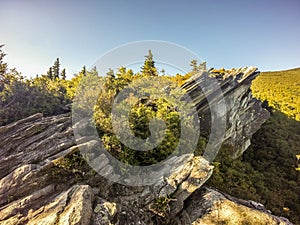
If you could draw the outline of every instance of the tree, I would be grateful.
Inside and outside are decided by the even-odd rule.
[[[158,75],[157,70],[155,66],[155,61],[153,59],[153,55],[151,51],[150,49],[147,56],[145,56],[145,59],[143,67],[141,69],[143,70],[141,71],[144,76],[156,76]]]
[[[51,66],[47,72],[47,77],[52,80],[53,78],[53,69]]]
[[[206,63],[205,61],[201,63],[198,65],[197,59],[196,61],[195,59],[190,62],[190,66],[192,67],[192,75],[201,71],[205,71],[206,69]]]
[[[127,70],[125,66],[124,68],[123,66],[119,68],[116,74],[116,79],[114,83],[114,87],[116,91],[116,94],[118,94],[120,90],[121,90],[133,80],[134,72],[130,69]]]
[[[54,63],[53,70],[53,78],[56,79],[54,78],[59,78],[60,68],[60,62],[58,57]]]
[[[1,48],[5,45],[1,44],[3,45],[0,45],[0,79],[2,75],[2,78],[5,73],[6,73],[7,69],[7,63],[5,63],[4,64],[3,59],[6,55],[5,52],[4,54]]]
[[[66,72],[65,68],[64,68],[61,73],[61,79],[65,80],[66,78]]]
[[[105,87],[108,89],[113,89],[114,87],[115,80],[116,78],[114,72],[110,67],[109,70],[106,74],[107,75],[105,79]]]
[[[192,66],[192,72],[197,72],[198,71],[197,60],[194,59],[194,61],[193,59],[190,63],[191,68]]]
[[[206,62],[205,61],[199,64],[201,65],[198,66],[199,70],[206,70]]]
[[[83,75],[84,76],[86,76],[86,66],[84,65],[81,72]]]

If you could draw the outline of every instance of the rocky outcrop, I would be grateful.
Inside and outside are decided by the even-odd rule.
[[[180,214],[176,220],[177,224],[189,224],[198,225],[203,224],[207,225],[220,224],[246,224],[252,225],[262,224],[269,225],[288,224],[292,224],[286,219],[281,217],[277,217],[273,215],[265,209],[263,205],[252,201],[246,201],[237,199],[227,195],[225,195],[215,190],[207,188],[202,188],[193,194],[193,195],[189,200]]]
[[[158,215],[165,216],[169,211],[171,206],[173,212],[179,212],[183,207],[183,201],[197,189],[202,186],[212,173],[213,167],[201,157],[195,157],[188,155],[176,159],[177,166],[173,170],[170,177],[165,177],[159,182],[152,186],[140,187],[128,187],[111,183],[96,173],[82,161],[78,164],[78,159],[72,161],[74,156],[78,151],[78,145],[74,142],[71,127],[71,119],[69,115],[62,115],[51,117],[43,117],[40,113],[7,126],[1,127],[1,141],[6,144],[1,146],[0,215],[0,224],[91,224],[109,224],[112,220],[119,224],[151,224],[153,216]],[[161,203],[160,199],[168,200],[171,195],[179,201],[171,205]],[[84,144],[88,147],[89,141]]]
[[[182,86],[195,102],[201,122],[202,132],[208,136],[210,135],[220,137],[215,146],[217,147],[224,143],[230,144],[235,150],[233,153],[233,157],[238,157],[249,147],[251,137],[260,127],[269,116],[268,111],[262,108],[259,101],[253,98],[250,87],[252,81],[257,77],[259,73],[255,67],[242,67],[244,68],[225,70],[213,70],[193,76]],[[224,136],[220,136],[218,133],[225,125]],[[213,124],[211,122],[213,118],[218,118],[219,123]],[[210,160],[214,158],[215,154],[207,155],[206,158]],[[211,127],[214,125],[218,127]]]
[[[244,203],[207,188],[202,187],[214,171],[210,163],[205,157],[188,154],[172,158],[174,167],[168,176],[162,177],[154,185],[138,186],[127,186],[112,182],[106,179],[104,174],[98,174],[80,157],[79,146],[88,149],[94,144],[92,137],[86,136],[77,144],[74,139],[71,115],[67,114],[49,117],[45,117],[41,114],[37,114],[0,128],[0,224],[54,224],[154,224],[214,224],[220,222],[230,224],[256,224],[257,220],[264,224],[290,224],[286,220],[273,216],[265,208],[256,209],[254,205]],[[255,70],[240,69],[238,74],[226,72],[217,78],[223,91],[228,109],[221,119],[226,119],[226,133],[223,140],[230,140],[232,144],[239,144],[239,148],[246,148],[241,144],[250,137],[258,125],[262,123],[267,114],[262,110],[257,102],[251,98],[249,87],[250,82],[256,75]],[[196,101],[197,85],[203,79],[210,79],[209,74],[202,77],[194,77],[184,86],[197,103],[199,112],[206,112],[207,108],[202,99],[201,91]],[[109,160],[101,172],[110,174]]]
[[[93,193],[91,187],[84,185],[77,185],[73,174],[61,168],[57,165],[57,161],[75,152],[77,148],[73,138],[73,134],[71,126],[71,120],[69,115],[61,115],[53,117],[45,117],[41,114],[37,114],[27,118],[6,126],[0,127],[0,142],[3,144],[0,148],[1,159],[0,186],[0,224],[85,224],[89,224],[92,211]],[[68,176],[72,176],[70,180]]]

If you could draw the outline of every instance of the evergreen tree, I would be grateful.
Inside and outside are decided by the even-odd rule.
[[[119,68],[117,74],[116,74],[118,79],[124,79],[124,78],[126,75],[126,67],[123,67],[123,66]]]
[[[84,65],[81,72],[83,75],[84,76],[86,76],[86,66]]]
[[[142,68],[142,71],[141,71],[144,76],[156,76],[158,75],[157,70],[155,66],[155,61],[153,59],[153,55],[150,49],[148,53],[148,54],[149,55],[145,56],[145,59],[144,64]]]
[[[51,66],[47,72],[47,77],[52,80],[53,78],[53,69]]]
[[[60,68],[60,64],[59,59],[58,57],[54,63],[53,70],[53,77],[54,79],[59,78]]]
[[[4,54],[1,48],[5,45],[0,45],[0,77],[4,75],[6,73],[7,69],[7,63],[5,63],[4,64],[3,59],[6,55],[5,52]]]
[[[200,63],[199,67],[198,65],[199,70],[206,70],[207,69],[206,66],[206,62],[205,61],[201,63]]]
[[[196,61],[195,59],[190,62],[190,66],[192,67],[192,74],[194,74],[200,71],[206,70],[206,63],[205,61],[201,63],[198,65],[197,59]]]
[[[110,67],[109,70],[106,74],[107,75],[105,79],[105,87],[108,89],[112,89],[114,88],[115,76],[114,72]]]
[[[109,69],[109,70],[106,75],[107,75],[108,79],[110,80],[114,80],[115,79],[115,75],[113,70],[110,68]]]
[[[196,61],[195,59],[191,61],[190,65],[192,68],[192,72],[197,72],[198,70],[197,59]]]
[[[95,66],[88,72],[90,73],[94,75],[94,76],[98,76],[98,74],[97,67]]]
[[[66,78],[66,72],[65,68],[64,68],[61,73],[61,77],[64,81]]]

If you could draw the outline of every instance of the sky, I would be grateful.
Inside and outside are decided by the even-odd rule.
[[[254,0],[250,1],[192,0],[181,1],[175,0],[127,0],[70,1],[64,0],[0,0],[0,44],[5,44],[3,50],[7,55],[4,61],[8,62],[10,68],[15,68],[24,75],[29,77],[38,74],[45,74],[56,58],[60,58],[61,67],[65,68],[69,77],[82,69],[83,65],[90,67],[103,55],[118,46],[137,41],[152,40],[171,42],[191,50],[207,63],[210,67],[219,68],[228,68],[244,66],[256,66],[261,71],[274,71],[300,67],[300,0]]]

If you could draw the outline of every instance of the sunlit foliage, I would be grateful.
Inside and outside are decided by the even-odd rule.
[[[264,72],[259,75],[253,82],[252,89],[254,97],[258,98],[262,101],[267,101],[268,105],[282,112],[292,118],[300,121],[300,68],[296,68],[298,69],[293,69],[284,71],[270,72]]]

